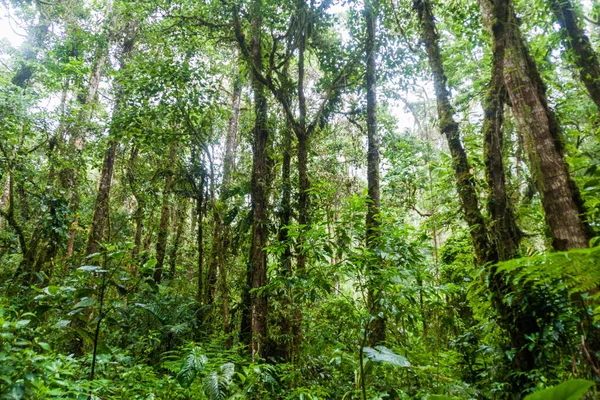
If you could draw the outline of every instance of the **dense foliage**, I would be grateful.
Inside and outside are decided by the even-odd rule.
[[[204,0],[8,1],[2,2],[4,38],[0,43],[0,399],[566,399],[595,398],[600,378],[600,123],[599,2],[570,0]]]

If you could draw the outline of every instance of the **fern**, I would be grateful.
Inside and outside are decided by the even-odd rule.
[[[571,293],[584,293],[596,288],[600,285],[600,251],[600,247],[585,249],[577,249],[566,252],[548,253],[534,256],[515,259],[498,264],[498,270],[509,274],[516,284],[523,283],[528,283],[534,286],[548,285],[555,287],[559,282],[559,289],[566,289]]]
[[[184,360],[181,368],[179,372],[176,377],[181,386],[186,388],[189,387],[196,377],[199,372],[201,372],[208,361],[208,358],[204,354],[200,347],[194,347],[190,353],[186,356]]]

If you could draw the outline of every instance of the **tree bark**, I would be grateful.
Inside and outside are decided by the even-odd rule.
[[[376,0],[366,0],[365,5],[365,15],[367,36],[366,41],[366,69],[367,133],[368,148],[367,155],[367,172],[368,198],[366,220],[365,224],[366,230],[366,246],[370,256],[368,262],[367,269],[370,281],[369,286],[368,300],[370,312],[374,319],[371,323],[369,341],[372,347],[382,343],[385,339],[386,322],[384,317],[380,315],[382,308],[380,304],[382,289],[382,283],[380,277],[381,261],[376,253],[381,237],[379,168],[379,141],[377,129],[377,99],[376,42]]]
[[[571,178],[565,158],[561,134],[554,112],[549,108],[546,93],[546,89],[535,63],[528,50],[519,30],[513,7],[509,5],[506,39],[506,55],[504,61],[504,80],[519,130],[523,134],[536,187],[540,194],[546,222],[551,232],[553,249],[560,251],[587,247],[590,236],[589,229],[583,220],[584,211],[583,202],[577,187]],[[491,29],[493,22],[492,3],[488,0],[479,2],[487,30]]]
[[[136,143],[132,148],[128,165],[127,177],[130,189],[137,203],[134,215],[135,226],[134,247],[132,252],[134,256],[138,256],[142,246],[143,221],[144,211],[144,202],[142,197],[138,191],[136,176],[136,166],[139,153],[139,146]]]
[[[109,202],[112,179],[118,143],[115,139],[114,126],[110,127],[108,147],[105,152],[101,173],[99,189],[95,204],[86,250],[86,255],[97,253],[99,249],[99,244],[103,240],[105,227],[109,211]],[[126,30],[121,53],[119,59],[120,69],[123,70],[127,65],[133,53],[134,45],[137,32],[137,23],[134,21],[128,24]],[[115,83],[115,101],[112,120],[115,121],[121,110],[121,105],[123,94],[121,84],[118,79]]]
[[[502,151],[503,135],[502,130],[504,105],[506,100],[506,89],[504,85],[504,68],[506,49],[507,30],[510,0],[495,0],[492,5],[493,21],[490,32],[492,39],[492,72],[489,87],[484,100],[484,119],[483,128],[486,177],[490,192],[488,200],[488,210],[491,218],[490,229],[491,243],[494,247],[497,259],[489,262],[506,261],[518,256],[518,249],[522,234],[516,223],[516,217],[506,191],[506,182]],[[499,323],[508,334],[512,346],[517,350],[512,362],[516,369],[526,373],[511,381],[512,393],[521,393],[530,383],[526,377],[528,372],[535,368],[535,356],[528,346],[529,342],[526,336],[533,334],[537,329],[535,318],[525,311],[504,302],[505,295],[510,292],[519,293],[518,289],[507,285],[507,277],[497,272],[493,264],[490,268],[490,285],[492,292],[492,303],[499,314]]]
[[[229,313],[229,286],[227,280],[228,272],[226,268],[229,254],[229,250],[231,239],[231,234],[229,225],[225,224],[224,217],[227,210],[227,200],[229,193],[232,175],[235,168],[235,162],[238,139],[238,129],[240,110],[241,93],[242,89],[241,74],[238,63],[239,59],[237,47],[233,46],[233,58],[237,61],[234,67],[233,88],[231,102],[231,112],[225,146],[225,154],[223,168],[223,180],[220,195],[220,203],[223,208],[218,215],[218,220],[223,229],[219,242],[218,267],[220,282],[220,289],[222,297],[222,308],[223,332],[227,336],[226,347],[231,347],[231,340],[229,336],[231,332],[231,327]]]
[[[197,230],[197,247],[198,251],[197,266],[197,270],[198,278],[196,300],[198,305],[202,304],[203,296],[203,268],[204,256],[203,233],[204,200],[204,175],[202,175],[200,181],[198,189],[197,187],[196,200]]]
[[[118,144],[116,140],[109,140],[108,147],[105,151],[98,192],[96,199],[88,240],[86,252],[87,256],[98,252],[100,243],[103,240],[105,227],[109,211],[109,199],[112,182],[112,178]]]
[[[157,263],[154,272],[154,280],[156,284],[160,284],[162,280],[164,260],[165,258],[168,239],[170,214],[171,210],[170,203],[170,198],[172,189],[173,171],[175,165],[177,154],[177,145],[175,140],[169,145],[169,152],[168,171],[166,172],[165,181],[163,192],[163,197],[157,242],[156,245],[156,255]]]
[[[178,258],[178,250],[181,245],[181,241],[186,223],[186,219],[188,210],[188,204],[187,200],[180,200],[176,213],[176,227],[175,236],[173,241],[169,255],[169,278],[174,280],[176,273],[176,269]]]
[[[472,173],[467,157],[458,135],[458,125],[454,119],[454,112],[450,104],[436,30],[430,4],[427,0],[415,0],[414,4],[421,22],[422,39],[426,46],[430,65],[433,72],[441,131],[446,135],[452,156],[452,162],[465,220],[469,226],[478,265],[492,264],[490,272],[490,284],[492,292],[492,302],[497,311],[502,328],[508,332],[511,343],[517,352],[514,362],[519,371],[530,371],[534,366],[534,358],[532,352],[526,347],[527,341],[526,335],[535,329],[535,320],[524,314],[517,308],[504,304],[504,295],[510,291],[504,282],[504,278],[498,274],[493,266],[499,259],[496,243],[490,242],[484,219],[480,211]],[[484,130],[487,149],[493,159],[487,161],[487,176],[491,181],[492,196],[495,202],[496,196],[505,205],[494,204],[493,219],[494,225],[515,223],[506,210],[509,206],[505,191],[502,185],[504,172],[501,163],[502,158],[500,142],[502,119],[502,82],[498,68],[503,66],[504,48],[504,27],[506,27],[508,4],[507,0],[498,0],[491,12],[496,12],[493,34],[498,43],[494,44],[494,66],[490,88],[486,97]],[[527,381],[512,382],[512,393],[519,393],[524,389]],[[503,256],[514,255],[504,249]],[[503,231],[502,238],[511,233]],[[506,226],[497,226],[498,231]],[[516,242],[511,251],[516,251]],[[489,148],[489,144],[497,147]]]
[[[102,69],[108,56],[108,49],[102,48],[100,55],[95,61],[91,73],[86,95],[81,105],[77,118],[77,126],[80,132],[72,132],[69,139],[69,150],[73,154],[77,154],[82,150],[85,139],[85,126],[88,122],[92,113],[92,108],[96,98],[100,83]],[[71,257],[73,253],[79,219],[79,215],[78,211],[79,205],[78,171],[73,168],[62,171],[64,186],[71,191],[70,202],[70,209],[75,213],[75,217],[69,229],[69,240],[67,248],[67,258]]]
[[[600,63],[588,37],[580,26],[578,19],[573,7],[571,0],[550,0],[550,5],[561,28],[564,46],[573,53],[570,56],[578,69],[580,78],[584,84],[590,96],[600,111]]]
[[[211,160],[210,165],[210,202],[213,213],[213,233],[212,244],[209,267],[207,273],[207,278],[206,293],[205,297],[207,305],[212,305],[216,295],[218,275],[217,274],[219,259],[220,244],[223,233],[223,229],[218,210],[215,188],[215,180],[214,167]]]
[[[251,291],[250,296],[251,314],[251,351],[253,357],[262,357],[267,333],[267,297],[265,293],[258,293],[267,283],[267,257],[265,249],[268,239],[268,219],[267,212],[268,200],[267,196],[269,173],[267,147],[268,149],[269,134],[267,126],[267,102],[264,85],[257,78],[256,73],[261,73],[263,69],[261,36],[262,22],[262,0],[254,0],[252,7],[252,19],[251,58],[250,63],[254,65],[252,84],[254,95],[255,124],[253,134],[253,159],[251,185],[252,209],[253,219],[250,263],[251,273]]]
[[[480,211],[478,201],[472,169],[468,161],[467,156],[460,139],[458,123],[454,119],[454,111],[451,105],[449,92],[446,84],[447,80],[443,67],[439,44],[439,40],[429,0],[414,0],[413,5],[418,14],[421,27],[421,39],[425,46],[431,70],[433,74],[436,97],[440,131],[446,137],[452,158],[452,165],[463,212],[465,220],[469,226],[477,264],[484,265],[488,260],[497,258],[493,253],[487,235],[484,219]]]
[[[502,128],[504,117],[504,107],[506,100],[506,90],[504,86],[504,62],[506,47],[506,29],[509,0],[494,0],[494,23],[491,30],[493,51],[492,74],[483,105],[484,111],[483,133],[484,141],[484,155],[486,170],[486,178],[490,192],[487,206],[491,219],[490,231],[492,243],[495,247],[499,261],[505,261],[517,256],[522,233],[516,223],[516,218],[506,190],[506,180],[503,157],[503,135]]]
[[[8,172],[2,193],[2,197],[0,199],[0,210],[3,210],[6,206],[8,202],[11,184],[11,174],[12,173]],[[2,215],[0,215],[0,229],[4,228],[3,227],[3,224]]]
[[[297,270],[300,274],[305,272],[307,255],[304,246],[305,241],[304,237],[310,223],[309,212],[309,200],[310,181],[308,175],[308,147],[309,133],[307,130],[307,109],[306,100],[304,92],[305,66],[306,34],[307,26],[302,26],[298,35],[298,71],[297,90],[299,114],[295,130],[298,142],[297,147],[299,189],[298,200],[298,222],[301,228],[298,240]],[[299,0],[297,7],[298,13],[301,15],[306,14],[306,6],[304,0]]]
[[[291,194],[292,189],[291,176],[291,164],[292,142],[293,128],[287,120],[286,127],[283,133],[282,151],[281,188],[281,201],[280,224],[278,232],[278,241],[283,244],[284,250],[280,259],[280,270],[281,275],[287,278],[291,278],[293,273],[292,264],[292,250],[289,241],[289,235],[288,228],[291,222],[292,215]],[[297,352],[297,346],[298,342],[296,339],[293,317],[289,312],[284,311],[281,316],[279,326],[280,332],[284,335],[291,337],[291,342],[286,342],[283,352],[288,359],[292,359],[293,354]],[[288,288],[281,299],[284,310],[294,308],[292,303],[293,295],[292,291]]]

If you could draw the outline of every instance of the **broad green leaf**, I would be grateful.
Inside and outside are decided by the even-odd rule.
[[[374,348],[366,347],[363,351],[367,358],[371,361],[377,363],[389,363],[401,367],[410,367],[411,365],[409,361],[404,357],[395,353],[391,350],[384,346],[377,346]]]
[[[45,288],[44,287],[44,292],[50,295],[54,295],[58,293],[59,289],[57,286],[49,286]]]
[[[71,322],[70,320],[61,319],[54,325],[58,328],[64,328],[68,326]]]
[[[86,266],[82,266],[77,269],[86,272],[95,272],[101,269],[101,267],[99,266],[88,265]]]
[[[51,348],[49,344],[44,342],[38,342],[38,344],[43,350],[50,351],[51,349]]]
[[[96,303],[96,300],[92,298],[86,297],[82,298],[77,304],[75,304],[74,308],[81,308],[90,306]]]
[[[18,327],[22,327],[28,325],[30,322],[30,320],[26,319],[21,319],[16,322],[16,326]]]
[[[121,259],[126,253],[122,250],[121,250],[108,254],[108,258],[110,259],[117,260]]]
[[[194,347],[190,353],[186,356],[184,360],[181,368],[179,372],[176,377],[181,386],[188,388],[194,380],[197,374],[204,369],[204,367],[208,361],[208,358],[204,355],[203,350],[199,347]]]
[[[570,380],[562,383],[555,387],[545,389],[527,396],[524,400],[580,400],[585,394],[594,384],[593,382],[585,380],[575,379],[577,380]]]

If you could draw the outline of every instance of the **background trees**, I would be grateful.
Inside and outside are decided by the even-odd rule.
[[[332,2],[328,1],[142,2],[107,1],[85,4],[64,1],[4,4],[7,17],[24,31],[21,46],[3,41],[0,62],[0,273],[3,280],[0,301],[0,395],[9,398],[169,398],[420,398],[434,394],[468,398],[516,398],[573,377],[600,380],[597,315],[599,191],[598,109],[594,95],[597,35],[593,11],[573,2],[551,1],[532,4],[503,0]]]

